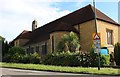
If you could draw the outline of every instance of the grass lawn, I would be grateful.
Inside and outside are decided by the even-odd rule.
[[[53,71],[64,72],[79,73],[95,74],[99,74],[112,75],[120,75],[120,69],[106,68],[101,68],[101,70],[98,70],[98,68],[92,68],[88,67],[90,68],[80,67],[74,67],[60,66],[53,66],[49,65],[35,64],[27,64],[13,63],[4,63],[0,62],[0,66],[5,67],[15,68],[28,69],[36,70],[49,71]]]

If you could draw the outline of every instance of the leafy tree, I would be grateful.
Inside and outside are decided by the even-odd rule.
[[[120,65],[120,43],[116,43],[115,45],[114,52],[114,57],[116,64],[116,65]]]
[[[8,54],[8,51],[11,47],[8,43],[7,41],[2,41],[2,55],[4,58],[4,55]]]
[[[70,34],[69,35],[65,34],[63,35],[61,40],[59,41],[58,46],[58,51],[62,52],[63,51],[67,52],[66,51],[74,52],[78,50],[79,50],[80,45],[79,42],[78,37],[74,34],[76,33],[70,32]]]

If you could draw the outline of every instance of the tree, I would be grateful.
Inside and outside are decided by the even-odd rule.
[[[114,49],[114,60],[115,58],[116,65],[120,65],[120,43],[116,43]]]
[[[57,47],[58,51],[62,52],[65,51],[66,52],[67,51],[74,52],[78,50],[79,50],[80,46],[78,38],[75,34],[76,33],[70,32],[70,34],[69,35],[65,34],[64,34],[58,44],[58,49]]]
[[[7,41],[2,41],[2,55],[4,58],[4,55],[8,54],[8,51],[11,47],[8,43]]]

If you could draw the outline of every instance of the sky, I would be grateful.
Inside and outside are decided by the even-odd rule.
[[[38,24],[38,27],[42,26],[52,21],[68,14],[85,6],[89,4],[93,5],[93,0],[0,0],[0,36],[4,37],[7,41],[11,41],[15,38],[24,30],[29,30],[31,31],[32,26],[32,22],[34,19],[37,20]],[[96,8],[98,9],[111,18],[117,22],[118,22],[118,1],[120,0],[95,0],[96,2]]]

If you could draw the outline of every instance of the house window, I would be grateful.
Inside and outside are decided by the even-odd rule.
[[[26,52],[29,53],[29,48],[26,48]]]
[[[54,52],[54,36],[52,36],[52,52]]]
[[[45,42],[45,45],[42,45],[42,54],[45,55],[47,54],[47,44]]]
[[[39,46],[36,46],[36,52],[39,53]]]
[[[15,41],[15,46],[17,46],[17,41]]]
[[[31,46],[30,51],[33,55],[34,51],[34,48],[32,47]]]
[[[107,44],[109,45],[113,45],[113,30],[111,30],[107,29]]]

